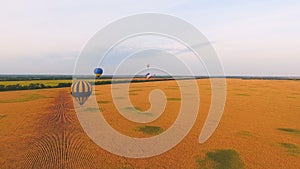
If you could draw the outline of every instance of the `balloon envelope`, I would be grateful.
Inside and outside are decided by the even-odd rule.
[[[100,76],[103,72],[103,69],[101,68],[95,68],[94,70],[94,74],[100,74]]]
[[[94,71],[94,73],[98,79],[102,74],[103,72],[103,69],[101,68],[95,68]]]
[[[151,73],[148,73],[145,75],[147,79],[150,79],[152,77]]]
[[[74,82],[71,86],[72,95],[78,103],[82,106],[87,100],[91,94],[92,92],[92,87],[90,83],[85,81],[76,81],[78,82]]]

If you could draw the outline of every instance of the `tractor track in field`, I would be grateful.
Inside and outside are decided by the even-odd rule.
[[[92,165],[96,163],[92,160],[95,159],[93,153],[88,151],[88,145],[92,143],[85,134],[82,129],[77,119],[76,114],[72,109],[73,105],[72,100],[70,95],[65,92],[60,92],[55,100],[54,105],[49,108],[51,113],[47,114],[43,117],[37,122],[36,130],[38,131],[38,136],[32,140],[32,144],[27,148],[27,152],[25,157],[24,168],[55,168],[59,169],[66,168],[96,168]]]

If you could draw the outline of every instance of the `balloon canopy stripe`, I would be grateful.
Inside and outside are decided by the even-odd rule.
[[[72,95],[80,105],[83,105],[87,100],[91,94],[92,92],[92,87],[90,83],[85,81],[78,81],[74,83],[73,83],[71,87],[72,93]]]

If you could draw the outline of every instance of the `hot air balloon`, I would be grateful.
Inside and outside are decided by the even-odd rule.
[[[85,81],[78,81],[74,82],[71,86],[72,95],[78,103],[82,106],[87,100],[91,94],[92,92],[92,87],[90,83]]]
[[[148,73],[145,75],[147,79],[150,79],[152,77],[151,73]]]
[[[103,69],[101,68],[95,68],[94,71],[94,73],[98,79],[102,74],[103,72]]]

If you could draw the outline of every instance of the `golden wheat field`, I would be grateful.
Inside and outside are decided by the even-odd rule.
[[[203,144],[198,143],[199,136],[209,110],[211,99],[210,81],[206,79],[197,80],[201,99],[199,110],[195,125],[184,139],[176,146],[170,150],[157,156],[139,159],[121,157],[113,154],[101,148],[92,141],[83,130],[77,118],[69,88],[49,89],[4,92],[0,93],[0,167],[4,169],[19,168],[110,168],[114,169],[147,168],[212,168],[220,169],[235,168],[258,169],[262,168],[279,169],[300,169],[300,81],[292,80],[255,80],[227,79],[227,96],[225,108],[220,124],[210,139]],[[162,133],[172,125],[178,115],[181,104],[180,91],[175,81],[160,81],[156,82],[134,83],[130,84],[129,96],[135,108],[142,111],[148,109],[150,105],[148,98],[149,93],[155,89],[161,89],[165,93],[167,100],[166,108],[161,116],[153,122],[144,124],[132,122],[121,116],[113,103],[110,84],[95,86],[95,93],[99,107],[106,120],[111,126],[122,134],[134,137],[150,137]],[[117,87],[125,84],[116,84],[112,87]]]

